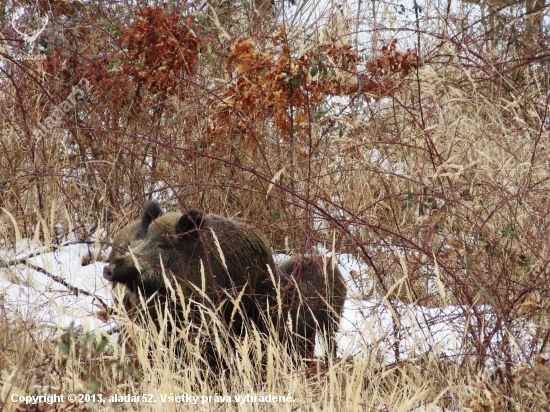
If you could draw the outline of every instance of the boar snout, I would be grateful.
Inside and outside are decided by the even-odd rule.
[[[112,265],[106,265],[103,270],[103,276],[106,280],[111,281],[112,281],[113,274],[113,270]]]
[[[114,262],[104,267],[103,272],[103,276],[106,280],[123,284],[127,286],[132,287],[135,282],[139,277],[139,271],[133,265],[129,265],[125,262],[124,258],[117,258]]]

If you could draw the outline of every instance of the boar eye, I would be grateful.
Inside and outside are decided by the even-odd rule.
[[[162,249],[166,249],[170,248],[170,244],[168,243],[163,242],[158,244],[158,248]]]

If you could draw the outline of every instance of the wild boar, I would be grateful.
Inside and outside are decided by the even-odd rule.
[[[167,213],[149,223],[144,239],[135,246],[132,252],[115,258],[104,270],[105,279],[125,285],[134,293],[140,293],[146,300],[154,295],[164,303],[173,298],[169,296],[170,290],[181,288],[184,298],[203,304],[212,304],[216,307],[222,306],[221,311],[224,320],[234,333],[242,334],[244,322],[252,322],[262,331],[267,331],[266,318],[264,311],[273,288],[269,271],[276,272],[269,242],[259,230],[243,222],[211,214],[204,214],[193,209],[186,213]],[[237,310],[234,305],[235,300],[240,302]],[[152,317],[159,317],[161,313],[154,313]],[[181,308],[175,307],[176,315]]]
[[[336,265],[332,266],[329,260],[325,266],[320,256],[303,255],[297,255],[279,264],[279,273],[281,281],[282,315],[282,323],[279,319],[279,332],[281,339],[290,341],[290,350],[296,350],[302,358],[313,356],[316,332],[323,333],[327,356],[336,357],[336,340],[335,335],[338,329],[347,292],[347,286],[341,273]]]

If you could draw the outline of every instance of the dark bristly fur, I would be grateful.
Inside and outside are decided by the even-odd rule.
[[[347,291],[347,287],[341,273],[336,265],[332,266],[330,260],[324,265],[321,256],[297,255],[280,264],[279,271],[281,278],[281,291],[283,303],[282,323],[279,319],[279,332],[282,340],[286,335],[291,344],[290,348],[298,351],[299,355],[305,358],[313,356],[316,332],[322,331],[326,347],[327,356],[336,356],[336,341],[335,334],[338,329]],[[289,313],[292,326],[292,330],[288,330]]]
[[[138,243],[145,238],[149,226],[152,221],[162,215],[162,211],[159,205],[153,201],[148,201],[143,207],[143,212],[140,220],[136,220],[130,223],[117,232],[113,239],[113,243],[116,247],[111,250],[108,259],[108,263],[112,264],[117,257],[121,256],[119,249],[125,250],[129,247],[133,247]],[[112,295],[116,298],[122,296],[123,306],[130,311],[137,301],[134,293],[123,285],[117,282],[112,282],[112,286],[115,291]]]
[[[114,243],[123,248],[131,247],[134,257],[129,253],[121,254],[114,249],[109,258],[109,264],[104,270],[104,277],[118,287],[124,286],[124,306],[129,311],[138,309],[141,305],[138,296],[140,292],[146,300],[154,295],[165,300],[168,292],[162,272],[162,267],[171,286],[179,285],[186,300],[207,304],[200,291],[204,286],[204,293],[215,306],[224,305],[221,311],[226,324],[231,326],[234,334],[242,334],[244,322],[251,321],[263,332],[269,331],[264,310],[269,299],[271,305],[276,301],[273,285],[268,267],[281,285],[281,294],[283,301],[282,319],[277,319],[280,339],[288,342],[290,351],[297,351],[300,357],[304,358],[313,356],[316,332],[322,331],[328,356],[336,356],[336,345],[335,334],[338,329],[347,289],[339,269],[328,261],[325,268],[321,256],[297,255],[282,263],[276,272],[268,240],[261,232],[245,223],[215,215],[204,215],[200,212],[192,210],[185,214],[177,213],[162,214],[160,207],[154,202],[145,204],[142,219],[131,223],[115,236]],[[235,311],[230,299],[235,299],[242,293],[239,310]],[[163,314],[157,312],[152,302],[149,311],[154,320]],[[192,311],[191,316],[199,323],[200,316]],[[216,244],[217,238],[223,255],[223,261]],[[206,348],[210,356],[216,349]],[[207,336],[205,346],[212,345]],[[181,310],[181,305],[176,305],[175,312]],[[201,273],[201,263],[204,270],[204,279]],[[136,267],[135,258],[138,262],[140,270]]]
[[[133,247],[133,253],[139,265],[140,271],[136,266],[134,259],[130,253],[116,258],[104,270],[104,277],[108,280],[126,285],[133,293],[140,292],[146,299],[154,295],[164,300],[169,292],[162,273],[162,267],[171,286],[175,289],[176,284],[180,286],[185,299],[190,299],[207,305],[208,299],[217,307],[223,304],[222,314],[227,325],[231,325],[234,333],[241,334],[244,321],[250,321],[258,326],[261,331],[268,331],[262,311],[266,304],[268,295],[272,294],[271,290],[272,286],[268,269],[275,270],[269,242],[260,231],[243,222],[192,210],[187,213],[167,213],[150,223],[145,238]],[[243,292],[238,311],[234,312],[231,301],[236,299]],[[201,273],[201,264],[204,269],[204,292],[208,298],[206,302],[199,290],[203,289],[203,277]],[[215,238],[219,243],[225,266],[220,255]]]
[[[117,233],[113,239],[113,244],[121,249],[125,249],[135,241],[141,240],[145,238],[149,224],[155,219],[162,215],[162,211],[157,203],[153,201],[149,201],[144,206],[144,210],[141,219],[132,222],[117,232]],[[108,262],[112,263],[116,257],[121,255],[119,251],[115,248],[113,248],[108,258]]]

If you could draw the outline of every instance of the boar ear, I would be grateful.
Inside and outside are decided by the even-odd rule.
[[[181,236],[187,235],[192,237],[198,239],[198,230],[201,228],[203,216],[201,212],[194,210],[189,210],[187,214],[183,214],[179,220],[176,225],[176,235]]]
[[[153,201],[148,201],[144,206],[144,210],[143,212],[139,230],[138,235],[137,234],[138,239],[142,239],[146,236],[148,228],[151,222],[157,218],[162,215],[162,211],[160,207],[157,203]]]

